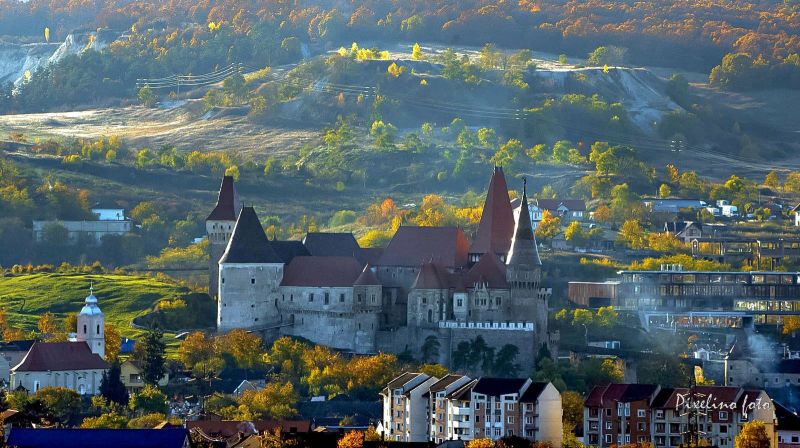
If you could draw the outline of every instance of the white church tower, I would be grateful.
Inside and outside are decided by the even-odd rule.
[[[93,295],[93,285],[90,289],[90,294],[85,300],[85,305],[81,310],[77,318],[76,341],[86,341],[92,352],[104,359],[105,355],[104,316],[101,310],[98,306],[98,299]]]

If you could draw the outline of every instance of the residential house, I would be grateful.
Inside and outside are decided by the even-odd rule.
[[[140,363],[138,361],[127,359],[120,365],[121,379],[129,393],[135,393],[141,391],[145,385],[143,378],[143,370]],[[167,385],[169,381],[169,374],[167,371],[157,384],[162,387]]]
[[[161,429],[85,429],[73,428],[69,429],[13,428],[10,433],[6,445],[11,447],[22,448],[50,448],[54,447],[65,448],[105,448],[109,447],[120,448],[190,448],[191,444],[187,430],[179,427],[170,427]]]
[[[397,441],[408,442],[424,442],[428,440],[429,424],[427,394],[431,385],[439,381],[439,379],[422,373],[415,373],[407,372],[390,381],[386,388],[379,393],[383,399],[383,414],[384,427],[388,429],[387,438]]]
[[[794,216],[794,225],[800,227],[800,204],[798,204],[798,205],[791,209],[791,211]]]
[[[779,403],[774,401],[775,411],[777,422],[777,437],[778,448],[800,448],[800,417]]]
[[[561,218],[563,223],[576,220],[583,221],[586,213],[586,206],[584,201],[579,199],[538,199],[532,208],[542,213],[546,210],[552,216],[556,216]]]
[[[258,380],[249,380],[245,379],[234,389],[233,394],[234,396],[241,397],[245,391],[257,391],[265,388],[266,384],[266,380],[262,379]]]
[[[704,208],[709,205],[704,201],[693,199],[687,199],[669,198],[665,199],[655,198],[645,198],[642,201],[645,206],[651,209],[653,213],[658,213],[677,214],[682,209],[694,210]]]
[[[676,221],[674,222],[666,222],[664,225],[664,231],[672,234],[686,243],[688,243],[694,239],[703,237],[703,224],[698,222],[688,221]]]

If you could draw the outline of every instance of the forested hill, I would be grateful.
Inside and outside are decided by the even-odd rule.
[[[358,2],[345,1],[219,0],[121,0],[91,1],[31,0],[27,2],[0,1],[0,29],[6,35],[43,37],[44,29],[49,28],[51,39],[61,39],[76,29],[91,30],[104,27],[119,30],[154,28],[186,28],[187,24],[197,24],[196,34],[221,25],[237,33],[264,32],[256,24],[271,23],[270,33],[296,37],[302,41],[324,43],[345,40],[383,39],[425,40],[454,45],[480,45],[489,42],[508,47],[520,47],[584,55],[599,45],[619,45],[629,49],[631,61],[638,64],[685,68],[707,72],[727,54],[748,54],[752,60],[743,62],[783,63],[800,49],[798,1],[732,1],[679,0],[671,1],[571,0],[566,2],[547,0],[494,1],[484,0],[369,0]]]

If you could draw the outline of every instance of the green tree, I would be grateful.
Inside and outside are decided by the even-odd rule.
[[[556,142],[553,146],[552,151],[552,161],[556,163],[562,163],[564,164],[569,162],[570,149],[572,149],[572,142],[565,140],[561,140]]]
[[[81,404],[81,400],[80,396],[76,391],[63,387],[45,387],[38,390],[33,398],[40,403],[54,419],[56,423],[65,424],[74,416],[80,412]]]
[[[163,332],[156,328],[151,328],[145,334],[142,342],[143,346],[143,357],[140,361],[142,365],[142,376],[145,383],[151,385],[157,384],[166,373],[165,362],[165,355],[166,345],[163,339]]]
[[[81,428],[92,429],[122,429],[127,428],[128,422],[127,418],[118,414],[115,412],[109,412],[96,417],[88,417],[84,419],[80,426]]]
[[[587,64],[596,66],[609,65],[611,66],[616,65],[622,65],[625,61],[627,54],[627,49],[625,48],[613,46],[600,46],[590,53],[587,60]]]
[[[516,377],[520,367],[515,361],[519,353],[519,350],[517,346],[510,344],[505,344],[497,353],[494,360],[494,364],[492,369],[494,376],[513,378],[511,377]]]
[[[57,222],[51,222],[43,225],[42,230],[42,241],[51,246],[65,246],[69,241],[69,233],[66,227]]]
[[[440,343],[437,337],[432,335],[426,337],[423,344],[421,349],[422,353],[422,362],[436,362],[439,356]]]
[[[138,94],[138,99],[141,104],[149,108],[155,106],[158,98],[157,96],[149,86],[150,85],[146,85],[139,89]]]
[[[129,398],[127,389],[121,379],[121,371],[119,362],[115,361],[111,365],[108,371],[104,372],[102,376],[99,390],[101,395],[106,398],[109,402],[114,402],[122,405],[126,405]]]
[[[146,383],[144,388],[139,392],[131,395],[128,405],[130,409],[140,416],[145,414],[156,413],[166,414],[169,410],[167,402],[167,396],[155,386]]]

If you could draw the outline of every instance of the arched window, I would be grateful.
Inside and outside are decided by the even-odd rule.
[[[101,325],[97,324],[96,329],[96,334],[99,335],[100,333],[100,326]]]
[[[84,334],[87,334],[87,325],[84,324],[83,326],[83,330]]]
[[[431,323],[432,323],[432,310],[430,309],[428,309],[428,322]]]

